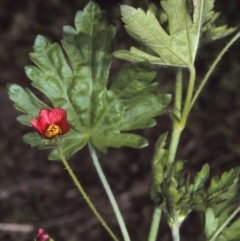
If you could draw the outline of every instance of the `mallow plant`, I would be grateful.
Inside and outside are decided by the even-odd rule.
[[[161,0],[159,5],[149,4],[147,11],[124,5],[120,6],[123,23],[128,34],[136,41],[136,45],[127,50],[114,51],[115,26],[108,23],[105,11],[101,10],[97,3],[90,1],[83,10],[77,12],[75,19],[75,26],[63,26],[63,38],[60,43],[53,43],[44,36],[37,35],[30,58],[34,64],[25,68],[26,74],[32,82],[32,86],[41,91],[49,100],[49,105],[40,100],[31,90],[23,88],[16,84],[8,84],[8,93],[16,109],[24,113],[16,119],[22,124],[32,127],[32,132],[24,135],[23,140],[32,147],[40,149],[53,148],[48,160],[60,160],[90,208],[113,241],[130,241],[131,238],[114,196],[99,162],[98,153],[107,153],[108,148],[120,148],[124,146],[135,148],[143,148],[148,145],[148,139],[138,134],[134,134],[134,130],[150,128],[156,125],[156,117],[167,112],[172,128],[166,133],[160,133],[152,158],[152,186],[149,192],[152,199],[153,214],[147,241],[161,240],[160,219],[164,218],[170,227],[173,241],[181,240],[179,229],[186,218],[193,210],[200,214],[203,233],[200,240],[213,241],[240,241],[239,194],[238,167],[228,170],[219,176],[209,177],[210,168],[207,162],[192,179],[184,167],[185,161],[175,159],[182,132],[186,126],[189,115],[202,90],[222,57],[240,35],[236,28],[232,28],[225,25],[219,26],[215,23],[220,13],[214,11],[214,0]],[[87,145],[95,167],[116,216],[122,235],[118,237],[104,220],[71,168],[69,159],[82,148]],[[218,54],[199,85],[195,85],[196,75],[195,62],[199,46],[204,50],[204,44],[231,34],[232,38]],[[176,75],[173,93],[160,93],[159,83],[155,77],[158,69],[163,66],[168,66]],[[112,57],[126,60],[111,85],[108,84]],[[35,239],[39,241],[53,240],[41,226]]]

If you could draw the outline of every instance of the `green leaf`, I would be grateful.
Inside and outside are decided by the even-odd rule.
[[[240,239],[240,228],[239,230],[240,224],[240,218],[237,219],[237,220],[232,223],[229,227],[225,228],[217,238],[216,241],[239,241]]]
[[[171,182],[167,190],[168,194],[168,196],[169,202],[173,205],[175,209],[180,210],[180,206],[179,206],[178,202],[181,198],[183,194],[178,190],[176,184],[173,182]]]
[[[164,149],[165,145],[166,145],[166,141],[168,133],[166,132],[159,137],[158,140],[155,145],[155,150],[152,167],[153,178],[153,182],[151,190],[151,197],[155,203],[157,203],[159,205],[162,199],[162,189],[161,185],[163,181],[164,177],[164,170],[166,170],[166,166],[168,157],[168,151]]]
[[[23,137],[24,142],[28,144],[32,147],[38,147],[40,149],[47,149],[51,147],[47,146],[45,140],[40,137],[37,133],[33,132],[27,134],[26,133]]]
[[[41,101],[28,89],[24,89],[19,86],[15,84],[9,84],[8,87],[8,91],[9,97],[14,103],[14,107],[18,110],[22,112],[26,113],[26,115],[22,115],[18,117],[18,121],[23,124],[26,125],[30,126],[30,120],[34,118],[38,115],[40,109],[45,108],[49,108],[46,104]]]
[[[218,218],[216,218],[214,212],[212,208],[208,208],[205,213],[205,233],[207,238],[208,238],[217,230],[218,226]]]
[[[165,149],[164,148],[166,144],[166,141],[168,133],[166,132],[159,137],[155,145],[155,151],[153,161],[153,168],[154,182],[156,185],[160,185],[162,183],[163,177],[164,177],[163,172],[166,168],[168,156],[168,151]]]
[[[63,39],[60,44],[51,42],[46,38],[42,36],[37,37],[33,48],[34,52],[30,54],[30,58],[36,64],[25,68],[27,76],[32,80],[32,85],[44,93],[51,103],[51,107],[61,107],[67,111],[67,118],[71,126],[71,131],[63,137],[60,146],[67,158],[71,157],[74,153],[82,148],[90,140],[99,151],[106,152],[108,147],[116,147],[127,146],[135,148],[141,148],[149,144],[145,138],[137,134],[127,133],[127,131],[152,127],[156,124],[154,117],[163,113],[170,102],[171,96],[166,94],[154,94],[159,84],[153,81],[157,72],[149,66],[143,65],[134,65],[130,67],[122,67],[113,83],[108,89],[108,81],[111,62],[111,56],[114,44],[115,26],[107,24],[106,13],[100,9],[96,3],[90,1],[83,11],[78,11],[75,18],[75,28],[68,26],[63,27]],[[50,108],[39,100],[28,90],[23,91],[19,86],[15,85],[9,89],[10,98],[15,102],[16,108],[28,114],[18,119],[24,124],[28,124],[31,119],[38,116],[39,108]],[[29,135],[23,139],[28,143],[42,148],[43,144],[39,141],[33,142]],[[59,159],[54,149],[49,158],[54,160]]]
[[[233,212],[235,212],[236,208],[236,202],[238,202],[240,196],[239,191],[239,184],[238,177],[236,177],[234,181],[225,191],[220,194],[221,198],[223,201],[221,203],[212,205],[211,211],[216,220],[218,220],[218,224],[217,226],[211,225],[211,217],[208,216],[206,211],[206,219],[207,221],[205,225],[205,229],[207,237],[209,237],[220,228],[222,227],[222,226]],[[221,232],[216,239],[216,241],[238,241],[240,237],[239,222],[240,219],[236,219],[235,221],[228,224]],[[207,233],[207,231],[211,230],[212,227],[213,229],[211,232]]]
[[[236,168],[232,169],[228,172],[224,172],[222,175],[220,181],[218,177],[213,177],[211,181],[210,186],[207,191],[208,195],[212,195],[216,194],[221,191],[222,191],[232,185],[232,184],[237,177],[239,173],[239,168]]]
[[[194,180],[193,187],[193,192],[195,192],[199,189],[203,187],[203,186],[206,182],[208,178],[210,169],[208,164],[205,164],[202,168],[201,170],[196,176]]]
[[[232,33],[236,30],[236,26],[235,28],[232,27],[228,28],[227,25],[218,26],[216,25],[216,21],[220,15],[220,13],[216,12],[213,11],[214,5],[214,1],[216,0],[207,0],[209,1],[204,1],[203,12],[203,17],[201,33],[201,42],[206,43],[206,42],[210,42],[226,36]]]
[[[173,175],[178,182],[183,181],[180,179],[182,179],[184,171],[184,166],[185,162],[183,161],[176,161],[173,166]]]
[[[151,10],[148,10],[146,14],[142,9],[136,9],[132,7],[123,5],[121,7],[122,19],[125,24],[125,28],[129,35],[138,41],[142,42],[151,52],[147,53],[132,46],[131,51],[121,50],[114,53],[115,57],[133,62],[149,62],[153,64],[170,65],[174,66],[187,67],[194,63],[200,35],[201,20],[202,16],[203,0],[195,0],[194,12],[193,13],[189,10],[193,7],[187,5],[186,1],[178,0],[167,0],[161,1],[161,5],[167,16],[168,22],[167,30],[163,28]]]
[[[69,130],[71,131],[66,135],[62,139],[59,145],[59,146],[64,153],[65,158],[68,159],[75,153],[79,150],[81,149],[87,144],[88,138],[84,133],[82,134],[79,133],[73,130]],[[50,153],[49,158],[49,160],[59,160],[59,157],[56,149],[55,149]]]
[[[221,198],[225,201],[215,206],[214,207],[214,211],[216,215],[219,219],[219,223],[222,223],[226,221],[226,220],[233,211],[235,210],[236,206],[236,201],[237,203],[240,197],[239,188],[238,176],[230,186],[229,186],[227,190],[222,193],[221,194]]]

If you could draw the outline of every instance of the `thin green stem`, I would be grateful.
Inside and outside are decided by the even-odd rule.
[[[216,231],[213,235],[209,240],[210,241],[215,241],[215,240],[218,236],[223,230],[231,221],[238,213],[240,211],[240,207],[238,207],[227,219]]]
[[[178,145],[179,143],[181,133],[183,129],[182,128],[174,127],[171,138],[169,150],[168,163],[167,170],[165,174],[165,177],[168,177],[170,175],[172,168],[173,163],[175,159],[176,154]]]
[[[181,127],[183,128],[185,127],[188,115],[189,115],[191,102],[194,89],[194,86],[196,77],[196,73],[195,68],[194,66],[190,66],[189,69],[190,72],[189,83],[186,97],[183,110],[181,119],[180,124],[181,122]]]
[[[169,178],[171,176],[172,168],[175,159],[178,146],[181,134],[186,125],[187,120],[190,110],[190,106],[193,94],[196,75],[196,72],[194,66],[190,66],[189,69],[190,72],[189,81],[186,97],[184,103],[183,110],[177,115],[181,118],[177,119],[173,117],[173,129],[170,143],[167,170],[165,174],[165,177]],[[169,213],[172,219],[171,227],[172,233],[173,241],[179,241],[180,239],[179,231],[180,225],[181,224],[173,209],[174,208],[170,208]],[[182,75],[180,71],[179,70],[177,77],[177,81],[175,95],[176,93],[175,102],[175,114],[178,107],[181,111],[182,99]],[[169,203],[169,208],[171,205],[171,203]]]
[[[115,241],[119,241],[117,237],[115,235],[111,230],[99,213],[92,202],[91,201],[84,190],[77,178],[68,164],[68,163],[62,151],[58,146],[57,148],[58,154],[64,166],[68,172],[72,179],[74,183],[77,187],[79,191],[83,197],[94,214],[98,219],[103,226],[112,238]]]
[[[191,102],[190,109],[192,108],[200,93],[208,80],[210,76],[214,70],[216,66],[219,62],[223,56],[235,41],[240,37],[240,33],[237,33],[229,42],[223,49],[219,54],[209,69],[203,80],[197,90]]]
[[[112,192],[105,176],[101,167],[97,156],[94,148],[90,142],[88,144],[89,149],[92,159],[101,181],[109,199],[114,211],[116,216],[122,233],[124,240],[125,241],[130,241],[130,238],[127,230],[122,216],[116,201]]]
[[[174,113],[180,120],[181,116],[182,100],[182,69],[180,68],[178,68],[177,73],[176,83],[175,94],[174,112]]]
[[[194,66],[192,66],[188,69],[190,70],[189,84],[187,93],[186,98],[184,104],[183,110],[180,121],[173,120],[173,130],[170,144],[168,162],[168,166],[166,174],[167,176],[170,174],[172,166],[173,163],[176,155],[177,148],[178,146],[181,133],[184,128],[186,124],[187,118],[189,113],[191,100],[194,88],[194,86],[196,74]],[[181,99],[180,94],[182,94],[182,90],[179,88],[182,88],[181,84],[181,80],[180,73],[181,75],[180,71],[178,74],[177,81],[179,82],[176,86],[176,98],[175,105],[180,108],[181,103]]]
[[[159,225],[161,217],[161,208],[159,207],[155,207],[152,220],[149,236],[148,241],[156,241],[157,236],[159,228]]]

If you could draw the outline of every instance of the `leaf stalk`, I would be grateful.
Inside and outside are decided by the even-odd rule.
[[[93,146],[89,141],[88,144],[89,149],[93,162],[101,181],[106,192],[113,209],[120,227],[124,240],[125,241],[130,241],[130,238],[128,232],[126,228],[125,223],[122,216],[116,201],[110,187],[102,169],[97,156],[95,150]]]
[[[219,63],[223,56],[231,46],[240,36],[240,32],[238,32],[228,43],[222,50],[219,54],[215,60],[212,64],[205,76],[200,85],[195,93],[193,97],[190,105],[190,109],[192,108],[194,104],[202,90],[208,80],[210,76],[213,72],[217,64]]]

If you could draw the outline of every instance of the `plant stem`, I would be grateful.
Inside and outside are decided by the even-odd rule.
[[[210,241],[215,241],[215,240],[218,236],[229,223],[237,214],[240,210],[240,207],[238,207],[227,219],[216,231],[213,235],[209,240]]]
[[[180,121],[173,120],[173,129],[170,146],[169,151],[168,165],[166,174],[167,176],[169,175],[171,171],[172,165],[174,161],[180,137],[182,131],[185,127],[187,119],[190,109],[190,105],[193,93],[196,74],[194,66],[190,66],[189,68],[190,72],[189,82],[187,94],[184,104],[183,110]],[[182,87],[181,84],[181,79],[180,75],[181,73],[179,71],[177,78],[177,82],[179,82],[176,86],[176,97],[175,106],[180,109],[181,103],[181,97],[179,96],[182,92],[180,88]]]
[[[192,108],[199,95],[209,78],[216,66],[219,62],[223,56],[234,42],[240,37],[240,33],[237,33],[228,43],[219,54],[211,66],[204,78],[197,90],[191,102],[190,109]]]
[[[105,176],[101,167],[97,156],[94,148],[90,142],[88,144],[89,149],[92,159],[101,181],[109,199],[114,211],[120,227],[124,240],[125,241],[130,241],[130,238],[127,230],[122,216],[120,212],[119,208],[112,192]]]
[[[177,117],[181,118],[177,119],[173,117],[173,129],[170,143],[168,161],[167,171],[166,172],[165,177],[170,178],[171,178],[172,167],[174,162],[179,142],[181,134],[186,125],[187,119],[190,111],[190,107],[193,94],[196,75],[195,67],[193,65],[189,67],[190,74],[189,78],[189,82],[186,97],[185,99],[182,113],[180,112]],[[179,71],[177,75],[177,81],[175,95],[176,93],[175,102],[175,115],[178,108],[181,110],[182,101],[181,97],[182,97],[182,75],[180,71]],[[178,218],[179,217],[174,214],[174,210],[170,210],[170,215],[172,219],[171,228],[172,233],[173,241],[179,241],[180,239],[179,230],[181,223]],[[171,202],[169,205],[171,206]]]
[[[176,83],[175,94],[174,112],[174,113],[180,120],[181,116],[182,100],[182,69],[180,68],[178,68],[177,73]]]
[[[111,230],[99,213],[87,195],[77,178],[68,164],[68,163],[62,151],[58,146],[57,148],[58,154],[64,166],[68,172],[72,179],[74,183],[77,187],[83,197],[94,214],[98,219],[103,226],[112,238],[115,241],[119,241],[117,237],[115,235]]]
[[[155,207],[153,215],[153,217],[150,230],[148,241],[156,241],[158,231],[159,227],[159,225],[161,217],[161,208],[159,207]]]
[[[174,222],[171,228],[172,232],[172,235],[173,241],[180,241],[180,237],[179,232],[180,225],[178,221],[174,221]]]
[[[180,124],[183,130],[186,124],[188,115],[189,115],[192,97],[193,94],[195,81],[196,75],[195,67],[194,66],[190,66],[189,69],[190,72],[189,83],[186,97],[182,114]]]
[[[173,163],[175,159],[176,154],[178,145],[179,143],[180,136],[183,129],[182,128],[174,127],[173,128],[171,139],[169,150],[168,162],[167,169],[166,174],[165,172],[165,177],[169,177],[169,176],[171,173]]]
[[[185,125],[181,125],[182,120],[183,116],[187,109],[186,105],[187,101],[185,101],[184,110],[183,108],[183,112],[181,115],[182,97],[182,72],[180,68],[177,73],[176,85],[175,94],[174,113],[179,119],[177,120],[173,116],[173,128],[170,145],[169,149],[169,153],[167,170],[164,177],[168,177],[170,175],[172,167],[176,154],[177,148],[178,146],[181,133]],[[186,99],[190,97],[191,99],[191,95],[189,93],[191,89],[192,88],[188,88],[188,94],[186,98]],[[193,77],[190,77],[190,83],[192,83],[193,82],[193,86],[195,81],[192,81]],[[191,70],[190,73],[192,73]],[[190,75],[191,76],[194,74]]]

